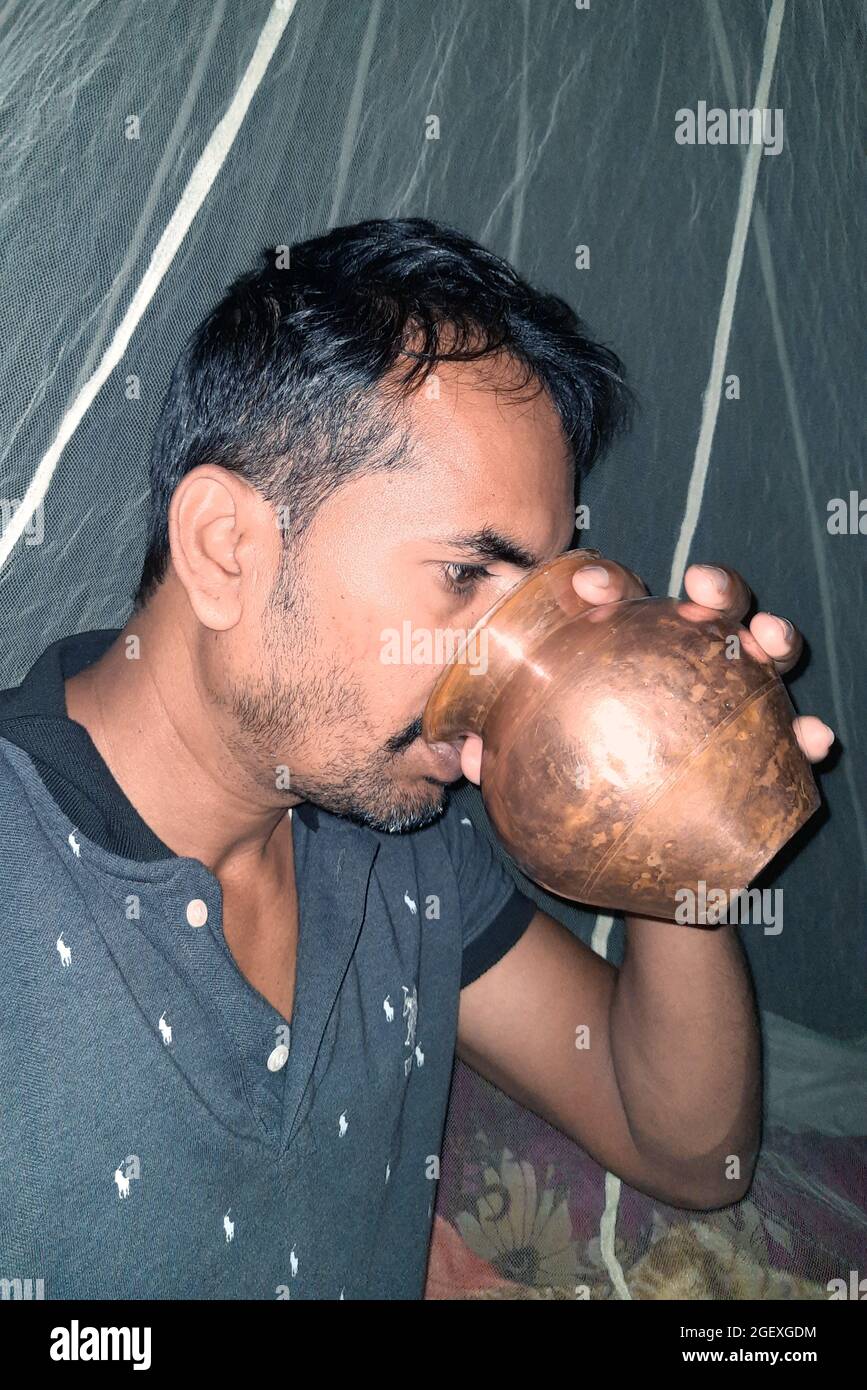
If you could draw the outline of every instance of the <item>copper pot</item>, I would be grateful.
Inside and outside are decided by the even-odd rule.
[[[423,737],[429,742],[451,742],[472,731],[484,739],[480,787],[489,818],[507,851],[527,876],[549,891],[589,905],[674,920],[681,888],[743,890],[819,806],[819,797],[809,764],[790,727],[794,711],[781,678],[747,628],[693,602],[666,598],[631,599],[594,607],[576,595],[571,578],[577,568],[598,558],[597,552],[575,549],[536,569],[488,611],[441,674],[423,713]]]

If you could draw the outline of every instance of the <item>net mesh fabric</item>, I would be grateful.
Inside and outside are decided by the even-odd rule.
[[[800,709],[822,711],[848,753],[822,786],[835,825],[814,825],[765,882],[785,888],[786,930],[778,939],[744,931],[768,1039],[768,1131],[752,1193],[725,1213],[680,1213],[620,1186],[579,1149],[458,1064],[444,1142],[428,1296],[461,1297],[828,1297],[827,1281],[863,1264],[865,1240],[864,941],[865,814],[855,769],[866,736],[855,720],[863,657],[863,581],[857,584],[859,536],[828,533],[827,502],[857,489],[855,324],[862,318],[851,272],[860,216],[853,173],[863,35],[855,9],[841,0],[813,4],[627,0],[581,9],[566,0],[477,6],[466,0],[279,1],[205,5],[12,1],[0,20],[0,207],[5,255],[0,413],[0,684],[15,685],[48,643],[67,633],[124,623],[144,557],[148,451],[161,397],[183,341],[231,280],[254,263],[259,250],[367,216],[427,215],[456,225],[511,260],[528,279],[562,295],[625,360],[643,405],[635,428],[598,467],[584,491],[592,520],[585,541],[640,572],[654,593],[676,590],[687,559],[722,559],[745,574],[768,610],[792,611],[814,652],[793,693]],[[748,149],[675,142],[675,111],[686,106],[752,106],[765,76],[770,105],[785,112],[785,147],[746,177]],[[537,893],[539,903],[616,962],[623,925]],[[740,384],[737,396],[719,395],[719,365]]]

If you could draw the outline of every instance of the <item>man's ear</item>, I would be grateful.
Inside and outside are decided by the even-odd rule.
[[[197,618],[205,626],[216,631],[227,631],[239,622],[248,590],[265,567],[262,552],[267,533],[276,530],[267,520],[268,504],[238,475],[212,464],[196,467],[181,480],[172,497],[168,517],[169,542],[173,567]]]

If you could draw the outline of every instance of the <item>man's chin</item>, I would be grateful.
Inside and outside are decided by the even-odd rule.
[[[346,813],[346,818],[355,823],[382,833],[393,834],[407,833],[422,829],[438,820],[447,808],[449,799],[448,786],[438,782],[434,778],[424,777],[424,782],[428,784],[431,794],[420,805],[417,798],[411,802],[395,803],[382,809],[357,805]]]

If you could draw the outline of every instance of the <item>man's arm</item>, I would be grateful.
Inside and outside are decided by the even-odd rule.
[[[493,967],[461,991],[457,1051],[463,1061],[576,1141],[601,1164],[634,1187],[674,1206],[707,1209],[736,1202],[749,1187],[759,1146],[761,1119],[760,1039],[752,989],[741,946],[730,925],[707,931],[627,916],[625,961],[618,971],[550,916],[538,911],[518,942]]]

